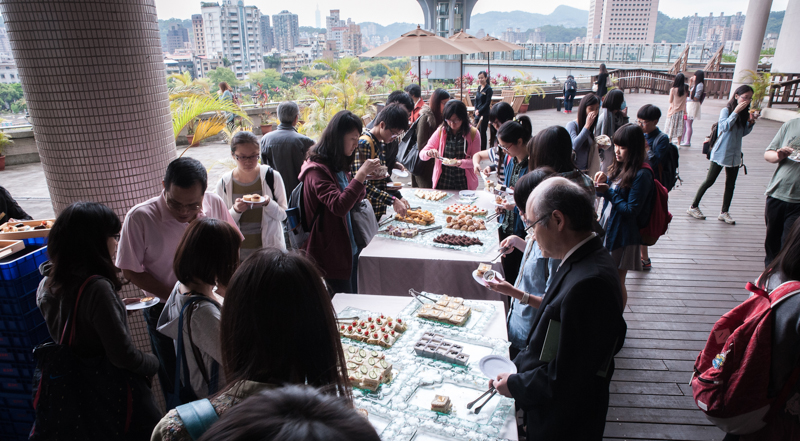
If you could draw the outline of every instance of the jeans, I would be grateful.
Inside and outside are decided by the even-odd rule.
[[[166,403],[170,403],[174,390],[174,379],[176,359],[175,345],[173,340],[157,331],[157,326],[158,320],[164,308],[165,303],[159,303],[150,308],[143,310],[143,314],[147,327],[150,338],[152,353],[156,355],[159,361],[159,366],[158,377],[164,398]]]
[[[781,250],[791,229],[794,224],[800,217],[800,203],[791,203],[776,199],[768,196],[766,200],[765,211],[766,234],[765,245],[766,256],[765,261],[765,266],[769,265]]]
[[[566,90],[564,94],[564,110],[567,111],[572,111],[574,98],[576,94],[576,90],[572,89],[573,90]]]
[[[722,208],[721,212],[724,213],[729,211],[734,191],[735,183],[738,175],[739,167],[724,167],[714,162],[710,162],[707,177],[698,190],[691,207],[698,207],[701,200],[706,191],[713,185],[723,168],[725,169],[726,177]]]

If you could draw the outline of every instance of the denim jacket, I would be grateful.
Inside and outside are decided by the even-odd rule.
[[[730,115],[727,108],[722,108],[717,128],[718,138],[710,155],[710,160],[724,167],[738,167],[742,165],[742,138],[747,135],[752,131],[754,124],[749,122],[744,126],[738,125],[737,120],[738,114]]]
[[[604,245],[611,251],[630,245],[641,245],[641,239],[639,229],[647,225],[652,208],[654,177],[650,170],[642,168],[637,173],[631,188],[610,188],[602,195],[604,199],[603,212],[610,203],[612,205],[610,215],[605,228],[606,233]]]

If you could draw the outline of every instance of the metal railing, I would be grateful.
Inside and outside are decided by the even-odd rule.
[[[650,91],[651,93],[668,94],[676,76],[664,72],[641,69],[618,69],[608,72],[616,87],[622,90],[637,93],[641,91]],[[733,72],[719,72],[710,71],[705,72],[704,89],[706,97],[727,99],[730,92],[733,76]],[[592,83],[597,82],[597,76],[592,76]]]
[[[769,97],[767,107],[770,108],[774,105],[796,105],[800,108],[800,74],[775,74],[771,79],[776,82],[770,86]]]
[[[679,43],[669,44],[581,44],[559,43],[544,43],[538,44],[526,43],[521,45],[526,49],[506,52],[495,52],[491,54],[493,62],[505,61],[568,62],[581,62],[602,63],[606,62],[640,64],[670,64],[679,59],[687,45]],[[716,50],[714,46],[702,44],[689,44],[688,62],[700,64],[708,62],[713,56]],[[487,53],[477,53],[464,56],[464,60],[486,60]],[[457,56],[445,56],[452,58]]]

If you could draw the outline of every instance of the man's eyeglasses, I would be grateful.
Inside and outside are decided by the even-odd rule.
[[[404,134],[404,131],[402,130],[401,130],[398,129],[390,131],[390,132],[392,136],[391,137],[392,140],[396,139],[400,137]]]
[[[248,156],[244,156],[234,155],[235,159],[238,161],[245,162],[254,161],[258,160],[259,155],[257,154],[258,155]]]
[[[529,225],[524,231],[528,232],[532,231],[534,227],[538,224],[543,222],[551,217],[552,213],[552,212],[542,216],[538,219]]]
[[[166,203],[169,208],[174,211],[180,213],[185,213],[183,212],[191,213],[200,211],[202,208],[202,203],[198,204],[180,204],[171,199],[167,193],[166,198]]]

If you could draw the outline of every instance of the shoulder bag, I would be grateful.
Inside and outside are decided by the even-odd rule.
[[[356,244],[360,249],[365,248],[371,241],[377,233],[379,227],[375,215],[374,210],[369,200],[365,198],[356,204],[350,212],[353,233]]]

